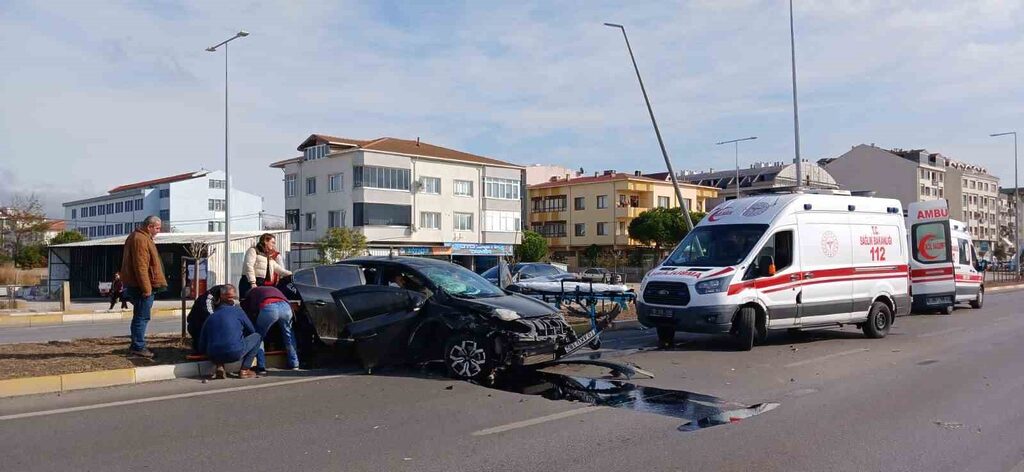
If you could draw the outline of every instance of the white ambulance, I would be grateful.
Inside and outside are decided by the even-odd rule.
[[[909,314],[907,234],[899,200],[852,196],[845,191],[799,193],[769,194],[726,201],[711,211],[659,266],[647,273],[641,285],[637,303],[639,320],[644,326],[657,328],[660,346],[671,345],[676,331],[703,333],[732,333],[740,350],[750,350],[756,340],[764,340],[769,329],[799,328],[856,324],[871,338],[885,337],[896,315]]]
[[[910,273],[914,313],[939,312],[951,315],[955,304],[967,302],[974,308],[981,308],[984,301],[984,273],[981,267],[968,229],[963,222],[950,219],[946,200],[923,201],[909,204],[907,218],[911,244]]]

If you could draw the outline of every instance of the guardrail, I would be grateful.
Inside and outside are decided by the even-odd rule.
[[[1024,277],[1018,275],[1016,271],[1002,270],[988,270],[984,272],[986,283],[1017,283],[1024,282]]]

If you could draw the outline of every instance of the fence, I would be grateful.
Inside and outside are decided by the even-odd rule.
[[[1019,283],[1024,282],[1024,278],[1018,275],[1016,271],[1006,270],[990,270],[984,271],[986,283],[996,283],[1000,284],[1007,283]]]

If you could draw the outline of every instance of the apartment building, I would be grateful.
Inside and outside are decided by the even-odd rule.
[[[1024,237],[1024,222],[1018,226],[1017,221],[1017,203],[1018,199],[1024,199],[1024,188],[1016,189],[1017,196],[1014,188],[1001,188],[999,191],[999,200],[997,216],[1000,237],[998,242],[1005,246],[1007,254],[1011,254],[1020,250],[1017,247],[1016,240],[1017,236]]]
[[[530,210],[530,227],[547,238],[550,250],[571,265],[577,265],[582,252],[593,245],[609,249],[621,249],[638,246],[639,242],[629,237],[628,224],[643,212],[656,207],[674,207],[679,206],[672,184],[664,180],[643,176],[639,171],[629,174],[609,170],[592,176],[563,178],[553,177],[547,182],[529,186]],[[718,197],[717,189],[689,184],[681,184],[681,190],[688,206],[695,211],[706,211],[708,201]]]
[[[981,257],[986,257],[999,239],[999,178],[988,173],[985,168],[946,158],[946,178],[950,180],[946,184],[946,197],[949,202],[952,217],[966,222],[975,241],[975,245]]]
[[[63,203],[67,229],[77,230],[88,238],[128,235],[146,216],[157,215],[162,219],[164,232],[223,232],[225,228],[225,174],[221,171],[202,170],[117,186],[110,190],[107,194]],[[232,231],[257,231],[262,229],[263,199],[257,195],[232,189]]]
[[[738,193],[740,197],[772,189],[793,188],[796,183],[796,164],[783,161],[774,162],[756,162],[745,168],[702,171],[683,171],[678,173],[677,180],[682,183],[687,183],[703,187],[713,187],[718,189],[718,195],[710,203],[709,209],[724,201],[736,198]],[[835,179],[824,169],[818,165],[810,162],[803,162],[801,166],[804,188],[836,189],[839,187]],[[667,172],[647,175],[650,177],[670,181]]]
[[[497,256],[510,254],[520,240],[523,224],[525,167],[419,141],[385,137],[372,140],[358,140],[314,133],[297,147],[303,155],[270,164],[283,171],[287,227],[292,230],[292,240],[297,247],[305,245],[308,249],[294,253],[293,266],[306,265],[317,258],[310,247],[332,227],[356,228],[368,238],[371,254],[428,256],[448,259],[475,270],[482,270],[497,263]]]

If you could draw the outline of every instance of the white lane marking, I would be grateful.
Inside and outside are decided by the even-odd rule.
[[[531,419],[510,423],[473,432],[470,436],[484,436],[503,432],[527,427],[547,422],[579,415],[589,413],[607,408],[602,406],[590,406],[581,408],[565,411]]]
[[[967,329],[964,327],[955,327],[947,329],[918,335],[917,337],[922,338],[932,337],[955,332],[961,331]]]
[[[298,384],[343,377],[350,374],[336,374],[338,375],[318,376],[276,382],[225,388],[162,396],[120,401],[89,405],[15,414],[0,416],[0,421],[4,421],[52,415],[129,405],[198,397],[217,394],[260,389],[279,386]]]
[[[1011,319],[1015,317],[1011,316],[1004,316],[1002,317],[996,318],[992,321],[1006,321]]]
[[[869,348],[861,348],[857,349],[830,354],[795,362],[784,365],[785,368],[789,368],[821,361],[837,357],[849,355],[869,351]]]

